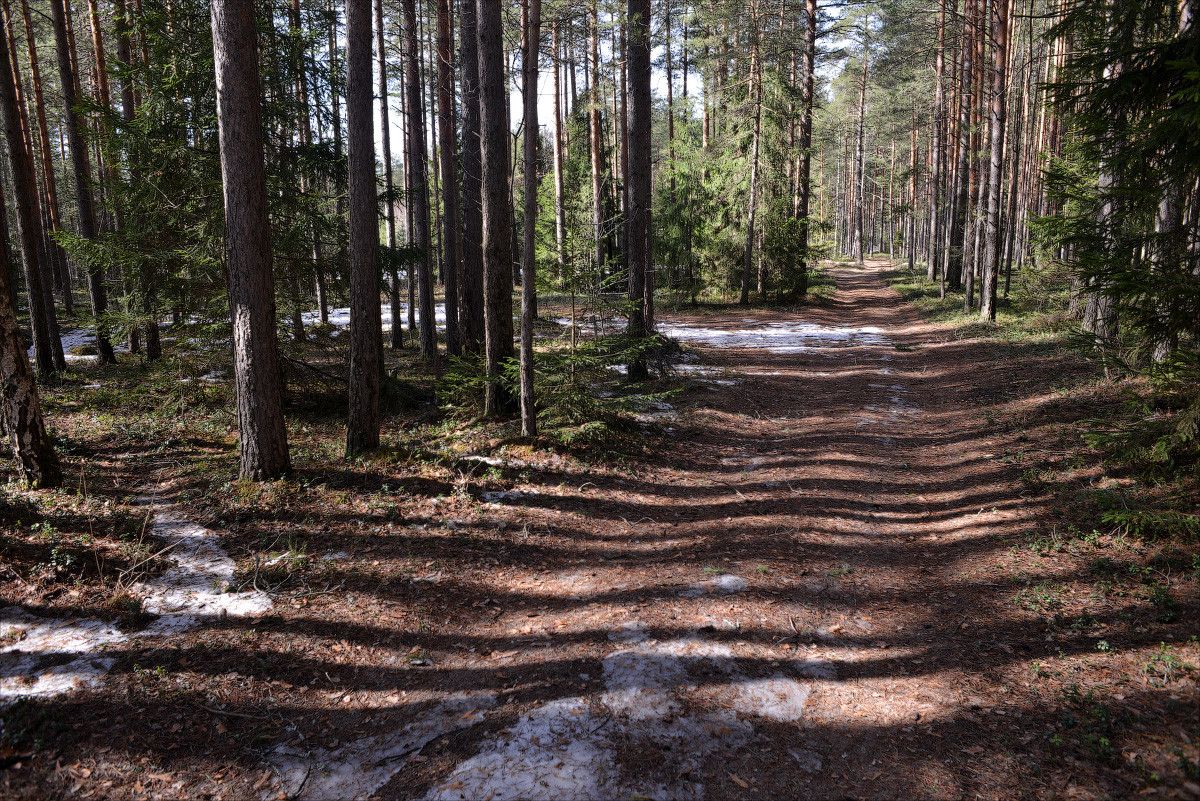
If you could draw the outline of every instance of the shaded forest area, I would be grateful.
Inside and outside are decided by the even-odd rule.
[[[0,0],[0,385],[0,427],[12,452],[0,498],[0,795],[17,798],[1200,798],[1200,46],[1193,0]]]

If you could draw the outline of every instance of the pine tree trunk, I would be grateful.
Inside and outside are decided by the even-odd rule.
[[[800,159],[799,164],[799,202],[797,208],[797,215],[800,221],[800,241],[798,246],[802,260],[794,291],[796,295],[802,298],[807,295],[808,276],[810,264],[809,248],[810,228],[810,214],[812,193],[811,162],[814,102],[815,59],[818,18],[816,0],[806,0],[805,25],[803,55],[803,82],[801,100],[802,105],[799,138]]]
[[[23,129],[22,115],[13,73],[8,67],[9,48],[8,37],[0,34],[0,112],[2,116],[16,205],[17,233],[21,248],[22,267],[26,285],[35,362],[39,373],[48,377],[57,372],[50,328],[44,300],[45,292],[43,285],[45,251],[35,172]],[[7,271],[9,263],[6,259],[0,266],[0,270]],[[15,316],[15,295],[10,303]],[[14,364],[9,369],[19,372],[20,366]],[[23,345],[21,356],[27,361]]]
[[[647,308],[652,309],[652,284],[647,280],[651,269],[651,170],[650,153],[651,131],[651,90],[650,44],[651,0],[627,0],[627,78],[629,87],[628,110],[629,149],[628,184],[629,207],[626,221],[627,231],[630,305],[628,323],[628,336],[636,341],[649,333]],[[648,373],[645,359],[639,351],[628,366],[629,377],[636,380],[646,377]]]
[[[750,95],[754,111],[754,123],[751,144],[750,184],[747,211],[747,223],[743,257],[743,265],[739,301],[740,305],[748,305],[752,272],[755,237],[762,110],[761,97],[761,80],[758,48],[757,5],[753,3],[750,10],[750,20],[752,40],[750,58]],[[760,277],[760,292],[765,288]]]
[[[239,0],[213,0],[211,7],[220,148],[225,210],[226,248],[234,354],[235,390],[239,427],[240,477],[256,481],[271,480],[291,472],[282,407],[282,380],[277,343],[271,245],[264,160],[258,59],[254,7]]]
[[[561,94],[561,65],[559,43],[559,22],[557,18],[552,23],[551,39],[554,101],[553,138],[553,166],[555,201],[555,232],[558,278],[560,283],[566,280],[565,250],[566,228],[563,164],[564,157],[563,128]]]
[[[412,209],[412,238],[409,244],[415,251],[419,296],[419,333],[421,358],[432,365],[437,357],[436,334],[434,315],[432,257],[430,235],[430,214],[427,175],[425,117],[420,91],[421,83],[419,61],[420,57],[415,0],[403,0],[406,69],[407,129],[406,159],[410,177],[408,201]]]
[[[463,115],[462,136],[462,214],[463,218],[462,241],[462,280],[459,287],[459,316],[463,353],[476,354],[483,350],[484,330],[484,300],[482,254],[482,176],[480,126],[477,0],[460,0],[459,35]]]
[[[533,327],[536,314],[536,272],[535,241],[538,210],[537,193],[537,155],[540,132],[538,121],[538,63],[540,47],[541,0],[522,0],[524,47],[522,66],[523,78],[522,90],[524,110],[523,130],[524,134],[524,217],[522,275],[522,320],[520,342],[520,396],[522,436],[533,437],[537,435],[536,401],[534,391]]]
[[[863,51],[862,55],[863,63],[860,77],[854,166],[855,200],[851,210],[851,256],[859,265],[865,262],[864,243],[863,187],[865,178],[865,118],[869,60],[868,43],[864,27]]]
[[[605,235],[603,230],[604,216],[603,173],[602,160],[601,99],[599,73],[599,25],[597,7],[597,0],[592,0],[589,12],[590,60],[591,72],[590,94],[588,111],[590,144],[590,157],[592,188],[592,223],[594,243],[594,267],[598,270],[602,269],[605,261]]]
[[[60,486],[62,478],[59,463],[43,419],[38,391],[26,351],[26,344],[20,332],[15,307],[15,296],[7,267],[11,263],[8,245],[4,193],[0,191],[0,416],[0,429],[9,437],[20,474],[26,483],[36,489]],[[11,94],[11,74],[5,67],[5,78],[0,81],[0,101],[5,103],[4,114],[6,120],[9,115],[7,96]],[[0,42],[0,66],[7,63],[7,42]]]
[[[462,336],[459,329],[458,306],[459,283],[462,270],[463,248],[460,232],[462,228],[462,216],[459,206],[459,180],[456,154],[453,37],[451,25],[451,0],[438,0],[437,10],[438,88],[438,132],[440,147],[442,214],[442,250],[444,254],[443,277],[445,292],[446,340],[448,353],[459,356],[463,350]]]
[[[992,23],[993,54],[990,125],[990,151],[985,249],[981,287],[981,317],[992,321],[996,319],[997,294],[1002,244],[1001,219],[1002,186],[1007,93],[1006,86],[1008,27],[1011,0],[994,0],[995,8]]]
[[[37,47],[28,0],[21,0],[21,4],[30,66],[30,82],[32,86],[35,115],[37,120],[39,154],[41,162],[46,201],[47,219],[47,243],[55,285],[61,296],[64,310],[69,314],[74,312],[74,302],[70,277],[65,252],[48,234],[62,230],[62,219],[51,147]]]
[[[485,297],[485,359],[488,382],[485,398],[485,414],[493,415],[512,408],[513,397],[500,381],[500,363],[513,355],[513,320],[512,297],[513,273],[513,218],[509,184],[511,172],[509,140],[507,79],[504,56],[502,18],[500,4],[486,0],[479,0],[477,7],[482,195],[482,242]]]
[[[347,0],[346,104],[349,187],[350,327],[350,375],[346,457],[353,458],[378,448],[380,443],[381,312],[378,261],[378,218],[373,124],[372,57],[372,0]]]

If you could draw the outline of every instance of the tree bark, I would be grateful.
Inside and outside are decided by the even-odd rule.
[[[488,382],[485,397],[485,414],[492,415],[511,408],[513,399],[501,383],[500,363],[513,355],[513,320],[512,297],[513,273],[513,220],[509,185],[511,170],[509,144],[507,74],[504,55],[502,18],[500,4],[489,0],[478,0],[477,8],[482,194],[482,241],[485,296],[485,362]]]
[[[484,330],[484,302],[482,254],[482,168],[481,159],[477,0],[460,0],[459,35],[463,115],[462,136],[462,268],[459,289],[459,318],[463,353],[476,354],[483,350]]]
[[[346,457],[353,458],[378,448],[380,443],[381,312],[378,261],[378,218],[372,104],[372,0],[347,0],[346,104],[349,188],[350,326],[350,373]]]
[[[409,244],[415,252],[419,302],[419,340],[422,359],[432,365],[437,359],[436,331],[434,313],[430,237],[430,213],[427,177],[425,118],[420,89],[421,85],[419,61],[420,57],[415,0],[403,0],[406,69],[407,125],[406,159],[409,166],[410,183],[408,198],[412,211],[412,238]]]
[[[996,320],[996,309],[998,282],[1002,246],[1001,210],[1007,92],[1006,81],[1008,34],[1008,22],[1011,0],[994,0],[995,8],[992,23],[993,57],[991,89],[992,93],[990,116],[990,153],[985,250],[981,286],[981,317],[992,321]]]
[[[458,310],[459,278],[462,269],[463,247],[460,235],[463,220],[459,207],[459,180],[456,154],[453,38],[451,24],[451,0],[438,0],[437,12],[438,88],[438,132],[440,147],[442,210],[442,250],[444,254],[443,275],[445,298],[447,351],[454,356],[462,353],[462,338],[459,328]]]
[[[627,331],[630,339],[639,340],[647,335],[653,310],[652,285],[648,279],[652,268],[651,255],[651,93],[650,40],[651,0],[627,0],[627,65],[629,96],[627,105],[629,138],[628,173],[629,208],[626,220],[627,231],[630,305]],[[644,379],[648,373],[645,359],[640,350],[636,350],[627,371],[631,379]]]
[[[0,399],[1,429],[8,435],[18,468],[25,482],[36,489],[60,486],[62,478],[61,469],[42,416],[39,394],[16,317],[15,297],[9,273],[10,255],[8,248],[6,214],[4,193],[0,191]],[[5,89],[4,84],[12,82],[6,64],[8,43],[0,41],[4,58],[0,58],[0,71],[6,74],[0,82],[0,93],[6,96],[11,93],[11,88]],[[6,101],[4,117],[8,117]]]
[[[211,7],[219,134],[225,210],[226,254],[234,351],[235,392],[240,436],[240,477],[256,481],[275,479],[291,472],[282,407],[282,377],[278,355],[270,230],[264,162],[258,60],[254,6],[237,0],[213,0]]]
[[[29,315],[35,363],[42,376],[51,376],[57,371],[47,316],[45,312],[43,278],[44,242],[38,203],[36,178],[24,131],[19,99],[13,72],[10,68],[8,37],[0,34],[0,106],[11,171],[16,209],[17,231],[29,304]],[[0,264],[0,270],[8,271],[8,259]],[[15,294],[12,302],[15,316]],[[18,366],[14,365],[9,369],[18,370]],[[24,344],[21,351],[25,355]]]
[[[536,404],[534,385],[533,329],[536,305],[536,267],[535,240],[538,209],[537,196],[537,155],[539,134],[537,95],[540,42],[541,0],[522,0],[524,44],[523,67],[524,145],[524,219],[522,273],[522,320],[520,342],[520,397],[522,436],[533,437],[537,434]]]
[[[594,267],[599,271],[605,262],[604,210],[602,155],[602,137],[600,112],[601,100],[599,73],[599,27],[597,1],[593,0],[589,9],[590,29],[590,53],[591,75],[590,94],[588,111],[590,143],[590,157],[592,188],[592,223],[594,243]]]
[[[70,277],[65,253],[60,245],[53,241],[47,234],[62,230],[62,219],[49,135],[39,60],[28,0],[21,0],[22,11],[30,66],[30,75],[33,91],[34,108],[38,126],[38,141],[46,199],[48,231],[44,232],[48,241],[47,246],[53,268],[55,285],[60,293],[65,311],[73,314],[74,306]],[[17,58],[14,51],[12,57]]]

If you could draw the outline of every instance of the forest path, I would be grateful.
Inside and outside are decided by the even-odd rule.
[[[541,564],[489,579],[488,599],[497,606],[497,621],[476,631],[511,641],[484,656],[505,688],[473,707],[480,715],[493,704],[527,699],[487,736],[477,729],[457,736],[437,768],[400,772],[398,798],[424,785],[428,799],[534,799],[956,796],[978,781],[1010,783],[1006,763],[963,765],[988,739],[975,712],[1006,690],[994,680],[1013,648],[994,650],[993,634],[1009,625],[1011,590],[988,583],[982,567],[1035,512],[1022,502],[1019,474],[995,460],[979,415],[1007,367],[960,358],[946,328],[927,324],[885,284],[882,263],[834,269],[837,291],[828,301],[794,312],[742,308],[662,316],[661,329],[697,349],[703,362],[687,372],[721,376],[684,395],[675,414],[657,415],[666,430],[635,478],[599,477],[583,483],[533,475],[512,491],[484,496],[492,513],[542,537],[508,565]],[[472,703],[460,694],[434,708],[434,718]],[[301,797],[328,797],[309,772]],[[328,787],[346,789],[346,774],[333,769]],[[358,753],[335,755],[347,765],[363,757]]]

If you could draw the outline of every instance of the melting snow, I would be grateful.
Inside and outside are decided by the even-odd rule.
[[[216,534],[169,511],[157,511],[150,532],[166,540],[169,548],[165,555],[176,563],[158,577],[134,586],[143,599],[144,610],[161,616],[144,630],[129,635],[108,623],[92,619],[37,618],[14,606],[0,610],[0,641],[16,640],[0,649],[0,705],[22,698],[55,696],[98,684],[114,663],[114,659],[104,654],[109,647],[128,641],[131,637],[170,635],[199,625],[203,618],[239,617],[261,615],[271,608],[271,600],[264,592],[228,592],[236,565],[221,547]],[[154,503],[154,498],[144,498],[144,503]]]
[[[709,328],[680,323],[664,322],[657,324],[660,333],[681,341],[694,342],[713,347],[762,349],[779,354],[798,353],[833,347],[848,347],[886,344],[880,328],[871,326],[855,327],[831,327],[797,321],[756,324],[754,328],[732,329]]]
[[[811,687],[780,673],[768,678],[753,679],[740,672],[731,646],[690,638],[659,642],[648,638],[644,624],[630,620],[609,636],[624,645],[604,660],[605,691],[595,703],[581,697],[561,698],[536,708],[489,742],[428,792],[427,801],[461,801],[465,799],[587,800],[636,797],[667,800],[704,797],[705,787],[698,780],[713,754],[734,752],[754,739],[753,718],[795,723],[801,719]],[[661,758],[643,781],[635,781],[620,771],[617,751],[630,745],[650,745]],[[704,702],[710,711],[692,711],[691,697]]]
[[[495,705],[495,696],[488,694],[460,694],[448,698],[417,717],[414,722],[394,733],[363,738],[337,748],[306,748],[296,745],[279,745],[267,756],[280,780],[279,790],[295,801],[337,801],[368,798],[403,769],[407,761],[431,741],[445,734],[472,726],[483,719],[483,710]],[[271,788],[263,797],[278,798],[277,791]]]

